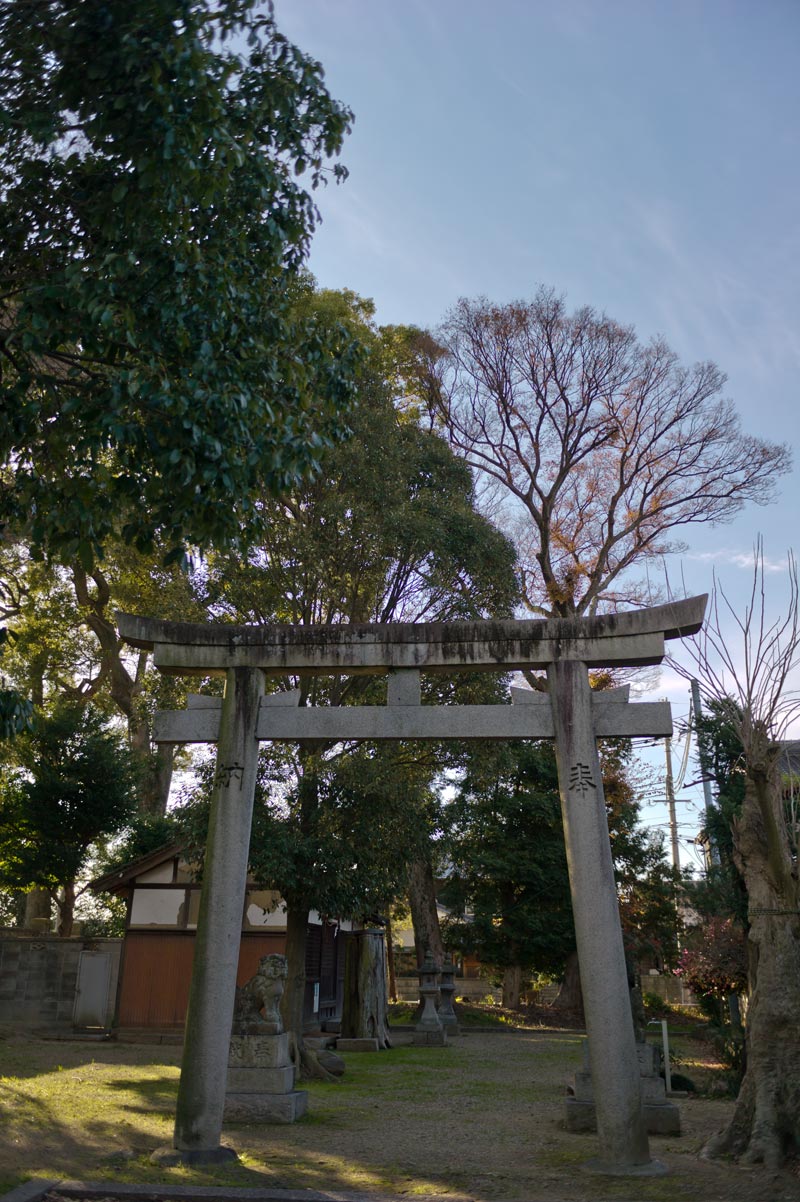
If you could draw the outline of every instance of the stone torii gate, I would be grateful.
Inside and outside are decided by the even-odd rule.
[[[562,811],[596,1109],[600,1157],[597,1167],[613,1172],[653,1172],[642,1108],[639,1070],[597,745],[597,737],[670,736],[673,728],[668,702],[629,704],[627,688],[593,694],[588,681],[588,668],[654,665],[664,659],[664,641],[696,633],[702,625],[706,596],[639,611],[585,618],[514,621],[313,626],[249,626],[179,623],[118,614],[120,638],[135,647],[152,650],[157,669],[174,675],[226,674],[224,699],[191,696],[186,711],[158,714],[155,741],[166,743],[217,743],[218,749],[174,1134],[174,1155],[186,1162],[210,1161],[236,1155],[220,1145],[259,740],[555,738]],[[549,693],[512,688],[512,705],[433,706],[420,704],[420,672],[509,671],[546,668]],[[265,694],[265,675],[389,674],[386,706],[299,707],[297,690]]]

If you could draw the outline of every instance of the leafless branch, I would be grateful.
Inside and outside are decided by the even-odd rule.
[[[740,613],[716,580],[711,599],[710,614],[700,634],[681,643],[695,665],[689,670],[672,656],[668,661],[676,672],[686,678],[696,677],[706,698],[730,710],[730,718],[742,742],[746,755],[751,755],[767,743],[774,744],[786,736],[788,727],[800,714],[800,690],[789,687],[792,674],[800,668],[800,598],[797,562],[791,550],[788,555],[788,579],[789,593],[785,615],[770,620],[767,613],[763,543],[760,538],[755,549],[753,578],[749,600]],[[736,633],[735,642],[727,632],[731,624]]]

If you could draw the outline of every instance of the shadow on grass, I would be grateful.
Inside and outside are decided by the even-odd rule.
[[[155,1106],[164,1109],[170,1108],[174,1109],[177,1095],[178,1079],[173,1075],[161,1077],[144,1077],[139,1079],[125,1078],[103,1080],[104,1087],[123,1093],[137,1094],[141,1100],[142,1106],[120,1103],[126,1110],[133,1112],[149,1112]]]

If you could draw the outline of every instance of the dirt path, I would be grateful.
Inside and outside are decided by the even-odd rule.
[[[597,1154],[596,1136],[567,1134],[562,1118],[566,1077],[580,1059],[580,1037],[568,1032],[468,1035],[444,1051],[402,1049],[403,1062],[393,1065],[389,1053],[378,1074],[355,1056],[349,1057],[347,1094],[314,1092],[312,1124],[270,1134],[271,1156],[303,1170],[304,1184],[321,1189],[328,1175],[346,1165],[349,1186],[404,1194],[441,1193],[472,1199],[549,1199],[567,1202],[594,1202],[598,1199],[727,1202],[776,1202],[800,1200],[800,1180],[790,1172],[776,1176],[697,1158],[706,1137],[723,1124],[732,1106],[731,1101],[692,1098],[681,1101],[683,1133],[680,1137],[651,1137],[651,1153],[669,1167],[666,1178],[612,1179],[587,1174],[581,1165]],[[256,1149],[263,1136],[242,1128],[235,1133],[236,1147]]]
[[[0,1182],[16,1184],[15,1174],[74,1180],[293,1189],[422,1197],[434,1195],[456,1202],[469,1198],[485,1202],[696,1202],[800,1202],[800,1180],[791,1170],[778,1175],[697,1159],[705,1138],[724,1123],[733,1103],[727,1099],[691,1098],[681,1102],[683,1133],[680,1137],[651,1137],[651,1153],[669,1167],[669,1177],[616,1180],[587,1173],[581,1166],[596,1153],[596,1136],[567,1134],[563,1126],[564,1081],[580,1061],[580,1037],[572,1032],[527,1031],[510,1034],[469,1034],[445,1049],[396,1048],[379,1054],[348,1056],[344,1083],[311,1087],[309,1117],[290,1127],[226,1127],[224,1139],[238,1149],[242,1163],[229,1170],[166,1170],[148,1163],[151,1150],[170,1141],[178,1062],[178,1048],[111,1045],[92,1048],[71,1043],[0,1045],[1,1100],[5,1095],[4,1136],[0,1141]]]

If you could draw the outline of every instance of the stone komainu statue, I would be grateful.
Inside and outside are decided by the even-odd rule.
[[[256,974],[243,986],[236,990],[233,1024],[233,1034],[280,1034],[283,1028],[279,1007],[288,970],[286,956],[271,954],[261,958]]]

